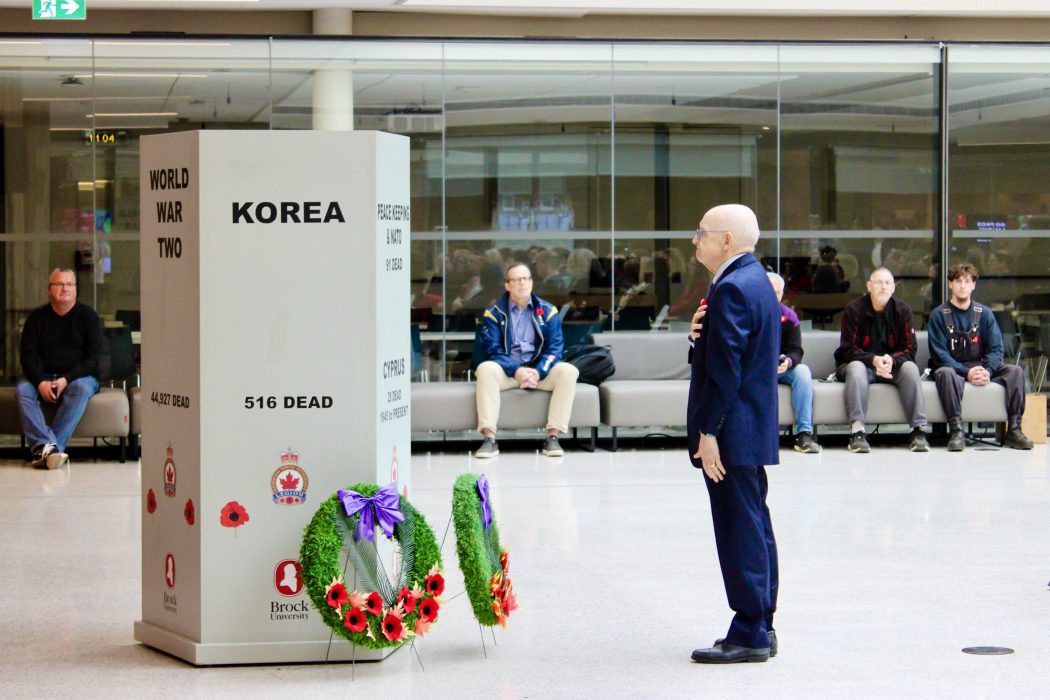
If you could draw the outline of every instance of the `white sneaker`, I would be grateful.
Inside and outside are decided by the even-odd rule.
[[[54,453],[56,446],[53,444],[49,443],[42,446],[40,453],[31,460],[30,464],[33,468],[42,469],[47,468],[47,459]]]
[[[59,468],[68,462],[68,454],[61,452],[51,452],[46,458],[46,468],[50,470]]]

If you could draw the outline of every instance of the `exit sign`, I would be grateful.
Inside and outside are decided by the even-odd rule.
[[[86,20],[86,0],[33,0],[33,20]]]

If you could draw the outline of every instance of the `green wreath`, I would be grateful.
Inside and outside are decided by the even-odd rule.
[[[457,543],[457,552],[467,594],[478,622],[484,626],[506,625],[508,616],[518,607],[508,572],[509,553],[500,546],[498,529],[488,496],[488,483],[483,475],[468,473],[458,476],[453,488],[452,511]]]
[[[397,496],[395,484],[380,489],[376,484],[360,483],[334,494],[321,504],[304,532],[299,558],[303,580],[312,601],[326,625],[351,643],[373,649],[400,646],[427,632],[438,616],[444,584],[439,546],[433,532],[422,515],[403,497]],[[361,536],[365,530],[375,530],[374,517],[383,518],[371,503],[347,517],[341,497],[346,492],[365,499],[380,499],[385,495],[390,503],[396,502],[402,521],[392,523],[392,537],[400,546],[401,564],[396,587],[392,585],[381,564],[373,541]],[[357,586],[349,591],[343,579],[346,556],[355,569]]]

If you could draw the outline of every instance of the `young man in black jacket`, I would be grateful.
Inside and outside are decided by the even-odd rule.
[[[915,362],[916,344],[912,312],[907,304],[892,297],[895,287],[893,275],[887,268],[881,267],[873,271],[867,283],[868,294],[850,303],[844,310],[839,348],[835,351],[836,377],[846,383],[845,402],[851,428],[848,449],[852,452],[867,453],[870,448],[865,436],[865,422],[870,382],[884,382],[896,385],[912,430],[909,447],[911,451],[929,451],[929,445],[922,427],[927,424],[920,372]]]
[[[978,277],[978,270],[967,262],[950,267],[947,277],[952,299],[931,312],[928,335],[930,362],[939,397],[948,419],[950,433],[948,451],[963,451],[966,443],[962,427],[961,404],[966,383],[981,386],[993,381],[1002,385],[1006,391],[1008,426],[1003,445],[1015,449],[1032,449],[1033,443],[1021,431],[1021,420],[1025,407],[1024,374],[1020,366],[1004,363],[1002,337],[994,316],[988,309],[971,299]]]

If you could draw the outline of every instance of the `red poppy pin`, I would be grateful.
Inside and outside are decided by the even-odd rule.
[[[188,525],[193,526],[195,522],[195,508],[192,499],[188,499],[184,507],[184,517]]]
[[[536,315],[541,317],[545,314],[542,308],[537,308],[535,311]]]
[[[147,493],[146,500],[146,506],[147,512],[151,514],[156,511],[157,503],[155,494],[153,489],[149,489]]]
[[[222,508],[220,518],[220,523],[223,527],[236,528],[246,523],[250,520],[249,516],[245,508],[236,501],[230,501]]]

